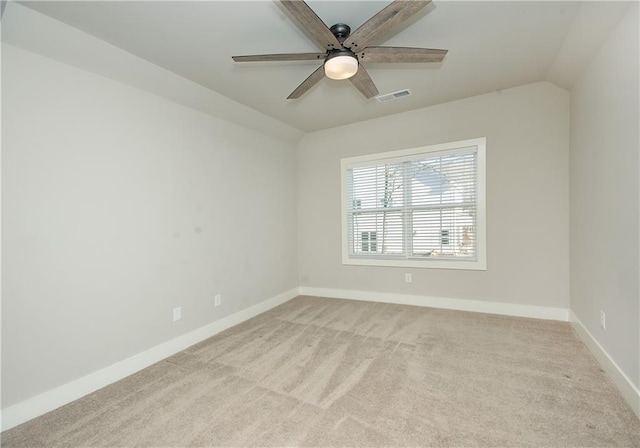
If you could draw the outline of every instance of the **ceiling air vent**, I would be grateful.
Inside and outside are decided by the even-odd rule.
[[[407,97],[411,95],[411,91],[409,89],[406,89],[402,90],[386,94],[376,96],[376,100],[381,103],[392,101],[401,98]]]

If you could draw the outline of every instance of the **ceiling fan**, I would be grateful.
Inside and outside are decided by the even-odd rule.
[[[305,93],[325,76],[334,79],[349,79],[356,88],[368,99],[377,95],[378,91],[362,63],[417,63],[442,62],[448,50],[421,48],[372,46],[374,41],[396,26],[408,19],[431,2],[431,0],[396,0],[380,11],[352,33],[348,25],[340,23],[334,25],[329,28],[303,0],[279,0],[300,27],[302,31],[325,51],[321,53],[303,53],[232,56],[235,62],[321,60],[323,64],[317,69],[290,94],[286,99],[296,99]]]

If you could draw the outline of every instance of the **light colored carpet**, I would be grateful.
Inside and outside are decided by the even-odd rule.
[[[640,422],[567,323],[386,304],[320,298],[300,297],[190,348],[121,381],[2,434],[3,447],[164,446],[367,446],[640,447]]]

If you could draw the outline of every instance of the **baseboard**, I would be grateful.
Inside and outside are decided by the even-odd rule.
[[[80,398],[152,365],[170,356],[229,328],[247,320],[290,300],[298,295],[298,287],[290,290],[243,310],[185,334],[100,370],[2,410],[0,414],[2,432]]]
[[[515,304],[497,302],[447,298],[366,291],[344,290],[309,287],[299,287],[300,295],[370,301],[388,303],[448,309],[475,312],[542,319],[563,321],[567,323],[569,316],[569,309]]]
[[[587,329],[577,316],[570,310],[570,322],[576,333],[589,349],[612,380],[620,392],[623,397],[640,419],[640,391],[631,381],[595,338]]]

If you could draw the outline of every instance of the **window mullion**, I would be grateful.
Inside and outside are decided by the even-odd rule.
[[[412,166],[411,162],[405,162],[403,165],[403,209],[403,238],[404,254],[405,258],[410,258],[413,253],[413,234],[412,211],[411,212],[412,204],[412,176],[411,174]]]

